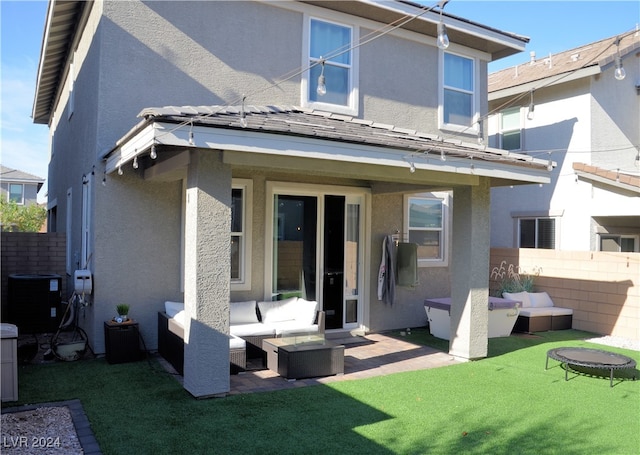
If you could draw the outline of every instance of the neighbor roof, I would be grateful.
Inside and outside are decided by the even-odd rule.
[[[0,179],[4,182],[10,182],[30,184],[34,184],[38,185],[38,190],[42,186],[45,180],[42,178],[29,173],[7,167],[3,165],[0,165]]]
[[[490,94],[498,91],[527,85],[536,82],[553,78],[558,81],[550,80],[549,83],[555,83],[602,72],[602,68],[614,61],[619,49],[620,55],[624,57],[640,48],[640,34],[635,29],[622,34],[591,43],[553,55],[543,56],[537,58],[533,57],[530,61],[519,65],[491,73],[488,78],[488,90]],[[615,44],[619,41],[619,46]]]

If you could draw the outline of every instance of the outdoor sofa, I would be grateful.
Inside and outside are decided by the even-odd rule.
[[[520,292],[518,293],[503,293],[503,297],[508,299],[522,302],[522,306],[513,330],[517,332],[536,332],[554,330],[563,330],[572,328],[572,320],[573,310],[569,308],[556,307],[547,292]]]
[[[309,301],[296,297],[277,301],[260,301],[230,302],[230,366],[232,374],[245,370],[247,366],[247,358],[260,359],[262,366],[266,365],[266,354],[262,349],[262,340],[269,338],[325,333],[324,312],[317,309],[318,305],[316,301]],[[184,304],[180,302],[165,302],[165,311],[158,312],[158,352],[182,375],[184,365]]]

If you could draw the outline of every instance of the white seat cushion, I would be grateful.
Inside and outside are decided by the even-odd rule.
[[[230,324],[235,325],[259,323],[258,317],[256,311],[256,300],[240,302],[230,302]]]
[[[524,291],[517,293],[509,293],[505,292],[502,294],[505,299],[511,300],[518,301],[522,303],[522,308],[527,308],[532,306],[530,299],[530,294]]]
[[[262,323],[256,323],[252,324],[246,324],[236,325],[230,326],[230,334],[240,337],[249,336],[261,336],[270,335],[275,336],[275,332],[274,328],[269,326]]]
[[[318,324],[302,324],[297,321],[285,321],[283,322],[269,324],[269,327],[273,328],[275,332],[276,336],[286,336],[291,334],[295,334],[318,333]]]
[[[171,318],[172,318],[179,312],[184,310],[184,303],[182,302],[165,301],[165,313]]]
[[[538,293],[529,293],[529,297],[531,305],[531,307],[540,308],[552,307],[555,305],[547,292],[540,292]]]
[[[539,307],[541,308],[533,307],[528,308],[524,308],[520,310],[520,316],[532,317],[541,316],[551,316],[572,315],[573,313],[572,309],[567,308],[555,307]]]
[[[229,345],[230,343],[230,349],[242,349],[246,348],[246,341],[243,339],[239,337],[231,335],[230,338]]]
[[[262,323],[273,323],[293,320],[295,319],[296,311],[297,297],[293,297],[288,299],[276,301],[262,301],[258,302],[258,307],[260,312]]]

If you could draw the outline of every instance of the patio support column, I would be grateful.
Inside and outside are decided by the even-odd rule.
[[[452,301],[450,318],[451,322],[450,333],[450,354],[458,358],[472,360],[486,357],[488,345],[488,291],[490,248],[490,183],[488,178],[481,178],[478,186],[457,187],[454,189],[453,208],[452,269],[451,293]]]
[[[184,388],[197,398],[225,395],[230,390],[229,363],[229,336],[230,260],[231,168],[222,163],[222,154],[211,150],[193,150],[191,156],[187,178],[185,225],[185,274],[184,293],[187,322],[185,329],[184,372]]]

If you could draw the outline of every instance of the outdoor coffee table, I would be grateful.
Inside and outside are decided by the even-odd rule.
[[[290,380],[297,379],[344,374],[344,346],[330,342],[322,336],[301,336],[299,337],[269,338],[262,341],[262,348],[267,354],[267,368]]]
[[[562,347],[549,350],[547,354],[545,369],[548,369],[548,360],[551,358],[560,362],[565,365],[565,381],[568,380],[568,370],[570,366],[576,366],[610,370],[610,386],[613,387],[613,372],[617,369],[632,369],[636,367],[636,361],[626,356],[602,350],[596,349],[576,347]],[[632,379],[635,380],[635,372]]]

